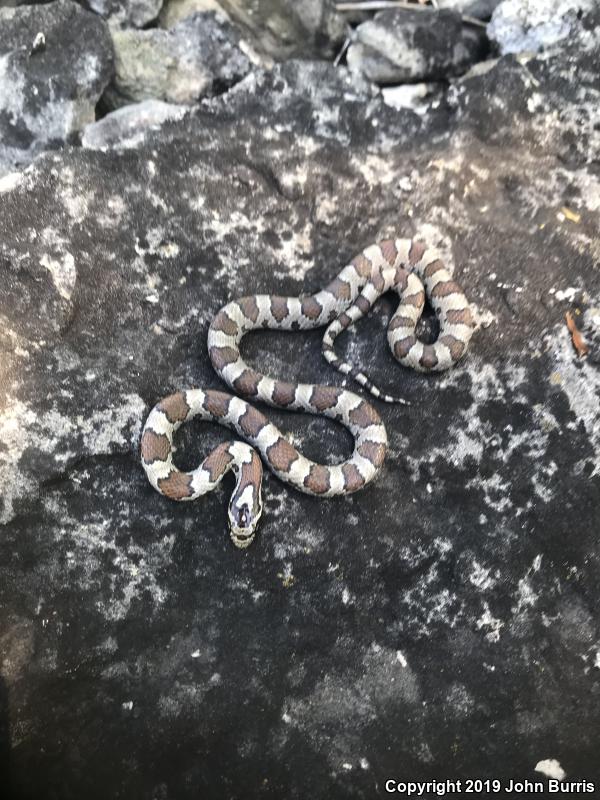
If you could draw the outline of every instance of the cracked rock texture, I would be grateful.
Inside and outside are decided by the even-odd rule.
[[[562,50],[524,59],[505,57],[461,81],[434,116],[394,108],[349,72],[326,64],[294,61],[248,76],[232,90],[147,133],[136,147],[50,153],[0,180],[0,477],[0,765],[12,798],[298,798],[370,798],[380,795],[386,780],[482,777],[544,780],[534,767],[555,758],[569,780],[600,780],[597,746],[600,729],[600,545],[600,376],[596,346],[588,359],[578,359],[563,317],[570,310],[590,343],[600,341],[600,180],[597,167],[598,49],[594,20],[584,20],[581,37]],[[322,287],[355,254],[378,237],[420,233],[439,246],[482,320],[465,360],[445,375],[423,376],[398,367],[389,353],[384,332],[395,303],[385,296],[367,319],[340,339],[340,351],[384,387],[408,397],[411,407],[380,407],[391,444],[378,480],[353,496],[326,501],[298,494],[267,474],[262,531],[248,552],[235,550],[226,531],[227,486],[192,504],[174,504],[150,489],[138,459],[139,432],[151,407],[168,393],[187,386],[221,387],[206,354],[206,331],[215,311],[232,298],[257,291],[295,295]],[[246,358],[274,376],[343,385],[345,380],[321,359],[319,331],[303,333],[255,333],[244,344]],[[332,463],[351,451],[343,429],[313,417],[267,411],[308,456]],[[177,462],[190,468],[229,432],[193,423],[178,433]],[[431,336],[436,328],[428,316],[420,335]]]
[[[222,91],[240,80],[250,70],[250,62],[239,46],[239,36],[235,28],[223,17],[213,12],[198,13],[186,18],[169,30],[154,29],[142,31],[111,29],[115,53],[115,77],[104,98],[107,104],[113,108],[148,99],[155,99],[176,104],[190,104],[218,90]]]
[[[103,20],[68,0],[58,0],[50,5],[30,6],[0,9],[0,175],[14,166],[25,163],[42,150],[56,148],[73,141],[85,125],[94,120],[94,108],[112,75],[113,55],[109,31]]]
[[[462,73],[482,55],[482,38],[478,30],[463,28],[460,14],[450,9],[436,11],[393,9],[380,12],[375,17],[360,24],[355,33],[355,42],[348,48],[347,59],[349,68],[378,84],[400,83],[439,79],[443,77]]]

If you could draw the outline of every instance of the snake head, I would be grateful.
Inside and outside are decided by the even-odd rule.
[[[248,547],[254,539],[256,533],[256,529],[262,512],[262,507],[258,501],[251,509],[246,503],[237,506],[235,503],[230,506],[228,515],[229,521],[230,534],[233,541],[236,546],[243,549]]]
[[[262,514],[261,490],[262,476],[262,467],[260,458],[254,449],[245,443],[234,443],[239,460],[237,468],[237,483],[229,505],[228,516],[231,537],[237,548],[247,548],[254,539],[258,523]]]

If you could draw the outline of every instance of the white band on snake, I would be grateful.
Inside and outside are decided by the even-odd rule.
[[[381,295],[392,289],[401,299],[388,327],[388,340],[394,356],[401,364],[423,372],[446,370],[465,354],[475,326],[467,299],[458,284],[453,281],[436,251],[415,240],[384,240],[365,249],[322,291],[304,298],[254,294],[229,303],[216,314],[208,333],[208,352],[215,370],[236,393],[274,406],[326,416],[343,424],[355,438],[352,457],[337,465],[323,465],[305,458],[266,417],[251,405],[237,396],[211,390],[192,389],[171,395],[152,408],[141,437],[142,464],[154,489],[174,500],[191,500],[213,490],[230,469],[237,475],[228,513],[231,537],[237,547],[246,547],[252,542],[261,513],[262,460],[277,477],[305,493],[325,497],[348,494],[362,488],[374,478],[384,462],[387,446],[386,430],[374,407],[355,393],[337,387],[282,382],[253,370],[240,356],[240,342],[246,332],[257,329],[300,330],[328,325],[323,340],[323,354],[328,362],[385,402],[406,402],[401,398],[383,394],[363,373],[338,357],[332,347],[338,334],[366,314]],[[194,417],[215,421],[233,430],[244,440],[221,444],[212,451],[195,471],[182,472],[172,463],[173,436],[180,424]],[[416,325],[423,311],[426,294],[439,321],[439,334],[434,344],[424,344],[415,337]]]

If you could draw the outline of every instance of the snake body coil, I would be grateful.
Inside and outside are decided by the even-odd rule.
[[[401,300],[388,328],[388,340],[395,358],[402,364],[422,372],[446,370],[465,354],[475,324],[465,295],[451,277],[437,253],[420,242],[408,240],[384,240],[365,249],[322,291],[304,298],[269,295],[252,295],[229,303],[216,314],[208,333],[208,349],[212,364],[219,375],[236,393],[277,407],[326,416],[343,424],[354,436],[354,450],[350,458],[337,465],[323,465],[305,458],[264,415],[239,397],[220,392],[195,389],[177,393],[161,401],[149,414],[141,439],[142,462],[150,483],[161,493],[175,500],[192,500],[214,489],[230,468],[236,473],[236,485],[229,506],[229,525],[234,544],[246,548],[253,539],[262,510],[261,495],[262,467],[257,451],[273,473],[283,481],[308,494],[326,497],[356,492],[373,479],[383,463],[387,447],[386,430],[376,410],[357,394],[338,387],[283,382],[259,373],[246,364],[240,354],[240,340],[249,331],[257,329],[301,330],[328,325],[323,340],[323,354],[328,362],[385,402],[406,402],[381,392],[365,374],[338,357],[333,349],[336,336],[366,314],[383,293],[393,289]],[[213,450],[196,470],[182,473],[172,462],[173,434],[182,423],[196,416],[219,423],[237,432],[246,442],[223,443]],[[437,316],[440,330],[434,344],[424,344],[416,338],[415,329],[424,308],[426,293]]]

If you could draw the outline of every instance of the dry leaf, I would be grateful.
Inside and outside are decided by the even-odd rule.
[[[579,357],[582,357],[588,354],[589,349],[581,333],[578,328],[571,312],[567,312],[565,316],[568,329],[570,330],[573,345]]]

